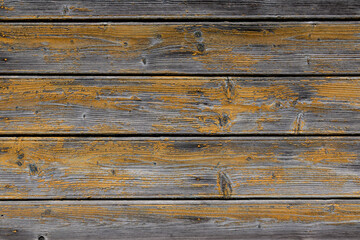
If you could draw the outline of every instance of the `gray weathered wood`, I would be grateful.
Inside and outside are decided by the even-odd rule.
[[[359,73],[360,67],[360,24],[356,22],[315,22],[307,23],[291,22],[277,23],[261,22],[245,23],[215,23],[211,24],[175,23],[139,23],[135,24],[123,23],[4,23],[0,24],[0,73],[81,73],[146,74],[350,74]]]
[[[360,239],[360,136],[334,137],[265,136],[261,134],[360,134],[360,77],[217,77],[213,75],[299,75],[360,74],[360,22],[235,22],[195,23],[187,20],[236,19],[360,19],[360,2],[355,0],[272,0],[147,1],[77,0],[0,0],[0,70],[0,74],[84,74],[84,77],[54,77],[0,76],[0,134],[37,134],[60,133],[63,137],[0,137],[0,239],[35,239],[39,240],[80,239]],[[214,134],[260,134],[254,137],[86,137],[65,137],[68,133],[132,134],[197,133]],[[184,19],[184,23],[139,22],[110,23],[111,19]],[[40,22],[5,22],[9,20],[32,21],[38,19],[101,20],[105,23],[73,22],[64,23]],[[356,200],[238,200],[246,198],[268,199],[295,198],[348,198]],[[126,77],[125,74],[172,75],[208,75],[213,77]],[[105,77],[101,74],[120,74],[124,77]]]
[[[275,201],[60,201],[0,202],[0,238],[7,240],[40,239],[52,240],[63,239],[202,239],[343,239],[358,239],[360,232],[360,201],[339,201],[306,201],[296,200],[280,201]]]
[[[219,133],[223,134],[232,133],[250,134],[269,133],[291,134],[314,133],[326,134],[337,133],[360,133],[360,77],[300,77],[296,78],[284,77],[271,78],[203,77],[0,77],[0,133],[12,134],[64,133],[100,133],[104,134],[131,133]]]
[[[43,0],[2,0],[0,3],[0,19],[97,19],[101,18],[116,19],[135,19],[152,18],[171,19],[175,18],[180,19],[185,19],[194,18],[201,19],[226,18],[245,19],[258,18],[267,19],[290,18],[358,18],[360,14],[360,3],[356,0],[257,0],[209,0],[205,1],[193,0],[130,0],[123,1],[103,0],[52,0],[51,2]]]
[[[239,197],[358,197],[360,190],[360,137],[287,137],[197,138],[68,138],[2,138],[0,142],[0,199],[69,198],[181,198],[222,197],[226,198]]]

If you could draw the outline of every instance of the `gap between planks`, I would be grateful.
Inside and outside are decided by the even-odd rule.
[[[185,198],[158,198],[160,197],[152,198],[90,198],[42,198],[20,199],[6,199],[0,198],[0,203],[3,202],[64,202],[68,201],[77,202],[82,201],[80,202],[89,201],[87,202],[96,201],[100,201],[109,202],[113,201],[122,202],[157,202],[155,201],[162,202],[203,202],[201,201],[217,202],[215,201],[222,202],[224,201],[229,202],[236,201],[240,202],[257,201],[269,202],[284,201],[308,201],[306,200],[315,201],[339,201],[337,200],[346,201],[351,201],[360,200],[360,195],[359,197],[337,196],[327,196],[321,197],[314,195],[314,197],[309,196],[305,197],[286,197],[288,196],[280,197],[234,197],[230,198],[220,197],[215,197],[213,198],[209,197],[193,198],[195,197]]]
[[[31,19],[27,18],[21,19],[0,19],[0,23],[102,23],[106,22],[113,23],[130,23],[128,22],[137,23],[196,23],[212,23],[227,22],[231,23],[252,22],[276,22],[280,23],[295,22],[304,23],[316,21],[317,22],[328,22],[330,21],[337,22],[360,21],[360,16],[337,16],[330,17],[326,16],[322,17],[297,17],[270,17],[238,18],[234,17],[228,18],[223,17],[217,18],[219,17],[200,18],[196,17],[182,18],[152,18],[150,17],[140,18],[90,18],[58,19],[45,19],[47,18]]]
[[[37,72],[39,73],[19,72],[14,73],[12,72],[5,72],[0,74],[1,76],[8,77],[67,77],[224,77],[222,78],[231,77],[245,77],[249,78],[264,77],[268,77],[270,78],[275,77],[279,78],[294,77],[360,77],[360,73],[304,73],[296,74],[298,73],[290,74],[285,73],[283,74],[274,74],[240,73],[202,73],[145,73],[107,73],[72,73],[45,73]]]
[[[143,139],[149,139],[176,138],[236,138],[247,138],[276,137],[296,138],[327,137],[360,137],[360,133],[316,133],[312,134],[306,133],[290,134],[292,133],[284,134],[278,133],[245,134],[226,134],[228,133],[220,134],[180,134],[176,133],[166,134],[161,133],[147,134],[137,133],[139,134],[124,134],[108,133],[104,134],[100,133],[52,133],[49,134],[45,133],[35,133],[11,134],[1,133],[0,138],[21,138],[25,137],[34,138],[62,138],[66,137],[73,138],[97,138],[99,137],[104,138],[108,137],[110,138],[114,138]]]

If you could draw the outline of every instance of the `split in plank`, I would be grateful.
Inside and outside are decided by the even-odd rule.
[[[217,138],[185,138],[181,137],[161,138],[59,138],[2,138],[0,142],[0,195],[2,199],[28,199],[43,198],[47,199],[114,198],[205,198],[292,197],[358,197],[360,192],[360,137],[271,137]]]
[[[111,23],[0,23],[0,73],[59,73],[136,74],[357,74],[360,70],[360,24],[356,22],[328,22],[296,23],[286,22],[282,23],[255,22],[251,23],[215,23],[211,24],[179,23],[141,23],[135,24]]]
[[[193,0],[173,0],[169,1],[165,0],[130,0],[124,1],[104,0],[100,1],[92,0],[53,0],[50,2],[43,0],[2,0],[0,3],[0,19],[4,20],[11,19],[77,19],[167,19],[225,19],[229,18],[236,19],[248,19],[259,18],[263,19],[304,18],[312,19],[331,18],[358,18],[360,14],[360,3],[356,0],[348,0],[344,1],[334,0],[260,0],[256,1],[252,0],[209,0],[205,1]]]
[[[256,134],[304,134],[360,133],[360,77],[299,77],[295,78],[283,77],[274,78],[224,77],[0,77],[0,133],[7,134],[73,133],[130,134],[136,133],[147,134],[155,133]]]
[[[347,201],[306,201],[296,200],[282,201],[275,201],[54,201],[0,202],[1,223],[0,230],[0,238],[9,240],[32,239],[44,239],[48,240],[67,239],[157,239],[161,238],[184,239],[284,239],[358,239],[360,232],[360,201],[351,200]]]

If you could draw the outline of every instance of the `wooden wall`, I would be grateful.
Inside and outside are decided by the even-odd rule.
[[[360,2],[356,0],[237,0],[162,0],[115,1],[111,0],[0,0],[0,240],[105,239],[359,239],[360,228]]]

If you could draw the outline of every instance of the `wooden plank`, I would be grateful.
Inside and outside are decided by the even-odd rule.
[[[0,57],[0,73],[76,73],[147,74],[358,74],[360,69],[360,24],[356,22],[324,22],[298,23],[284,22],[280,23],[262,22],[252,22],[248,23],[215,23],[203,24],[181,23],[24,23],[0,23]]]
[[[343,201],[307,201],[295,200],[279,201],[56,201],[0,202],[1,219],[0,234],[1,239],[13,240],[18,239],[44,239],[48,240],[63,239],[185,239],[316,239],[358,239],[360,232],[360,201],[356,200]]]
[[[273,0],[269,1],[261,0],[256,1],[252,0],[209,0],[205,1],[191,0],[173,0],[169,1],[157,0],[133,0],[121,1],[105,0],[101,1],[77,0],[53,0],[50,5],[46,0],[2,0],[0,3],[0,19],[101,19],[105,18],[110,19],[142,19],[146,18],[169,19],[213,19],[221,18],[250,19],[255,18],[268,19],[291,18],[358,18],[360,11],[360,1],[354,0],[339,1],[337,0]]]
[[[279,77],[275,78],[215,77],[0,77],[0,133],[7,134],[70,133],[98,133],[107,134],[130,133],[220,133],[255,134],[262,133],[300,134],[360,133],[360,77]]]
[[[209,198],[288,197],[358,197],[360,192],[360,177],[359,173],[360,159],[360,137],[254,137],[232,138],[186,138],[180,137],[162,138],[58,138],[0,138],[0,193],[1,199],[26,199],[43,198],[47,199],[70,198],[198,198],[205,197]]]

